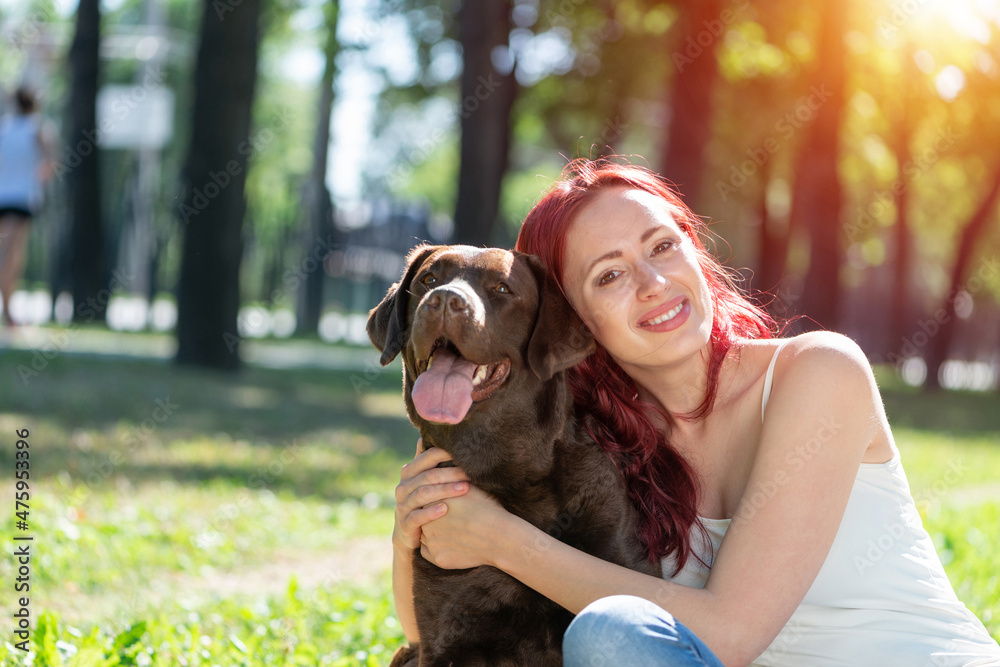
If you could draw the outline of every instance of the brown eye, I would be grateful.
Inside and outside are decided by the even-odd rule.
[[[609,271],[603,275],[599,278],[598,283],[601,286],[607,285],[616,279],[619,273],[620,272],[614,271]]]
[[[436,284],[437,280],[433,273],[428,273],[421,278],[420,281],[423,284],[429,286]]]
[[[674,241],[670,240],[666,240],[659,243],[655,246],[653,250],[653,255],[662,253],[660,252],[665,252],[671,249],[678,244]]]
[[[509,287],[506,283],[501,282],[496,285],[495,289],[497,292],[509,294],[511,291]]]

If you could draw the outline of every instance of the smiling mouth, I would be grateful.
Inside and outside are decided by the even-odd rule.
[[[455,344],[444,337],[440,337],[433,344],[427,358],[417,361],[417,378],[429,371],[433,374],[440,371],[433,369],[438,358],[437,364],[446,366],[440,372],[446,375],[456,374],[468,377],[471,373],[471,398],[474,403],[488,398],[508,379],[511,361],[507,358],[488,364],[474,364],[463,356]]]
[[[669,311],[658,316],[640,323],[640,326],[654,326],[660,324],[676,317],[681,311],[688,300],[684,299]]]

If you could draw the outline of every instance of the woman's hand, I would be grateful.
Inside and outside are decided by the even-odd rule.
[[[425,525],[421,542],[421,556],[443,569],[464,569],[487,565],[494,565],[493,560],[506,533],[502,527],[505,520],[513,516],[492,497],[477,487],[471,486],[464,496],[451,498],[441,503],[447,506],[446,512],[434,521]]]
[[[450,454],[434,446],[424,452],[421,438],[417,444],[417,455],[414,460],[403,466],[400,481],[395,490],[396,505],[393,545],[412,551],[421,545],[422,528],[429,522],[442,516],[447,509],[441,501],[463,495],[469,490],[468,478],[459,467],[436,468],[439,463],[451,460]]]

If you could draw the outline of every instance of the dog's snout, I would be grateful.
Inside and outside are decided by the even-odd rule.
[[[446,296],[447,300],[447,306],[450,311],[455,312],[462,311],[468,308],[468,304],[464,297],[457,293],[451,293]]]
[[[460,313],[468,310],[469,306],[466,297],[456,290],[445,288],[438,288],[430,293],[427,297],[425,304],[426,308],[431,311],[439,311],[445,308],[445,315]]]

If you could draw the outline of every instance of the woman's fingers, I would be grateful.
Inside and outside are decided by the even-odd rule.
[[[402,526],[407,533],[419,533],[422,526],[439,517],[446,513],[448,507],[443,503],[435,503],[430,506],[415,510],[407,514],[401,521]]]
[[[400,482],[395,489],[396,509],[396,527],[393,540],[399,539],[406,547],[415,548],[419,544],[422,526],[445,513],[446,507],[440,501],[466,494],[469,489],[468,477],[461,469],[453,466],[438,468],[438,464],[451,460],[451,455],[435,446],[425,450],[422,438],[417,441],[417,453],[414,459],[402,467]]]
[[[450,460],[450,455],[437,448],[432,448],[419,455],[412,461],[403,466],[400,483],[396,486],[395,495],[397,505],[403,503],[417,490],[421,487],[431,485],[439,485],[464,481],[468,481],[467,475],[460,468],[454,467],[436,468],[439,463]],[[424,495],[425,501],[416,506],[421,506],[428,501]]]
[[[427,505],[436,501],[464,494],[468,489],[468,481],[464,474],[451,468],[446,469],[433,469],[416,478],[402,482],[397,486],[395,490],[397,510],[408,511]]]
[[[439,448],[433,447],[419,454],[411,461],[406,464],[402,467],[401,477],[403,480],[412,478],[424,471],[435,468],[439,463],[451,460],[451,455]]]
[[[425,508],[416,509],[401,516],[397,515],[397,520],[399,524],[399,530],[398,537],[394,535],[394,542],[398,539],[409,549],[414,549],[420,544],[422,533],[422,526],[446,513],[447,507],[442,503],[436,503]]]

